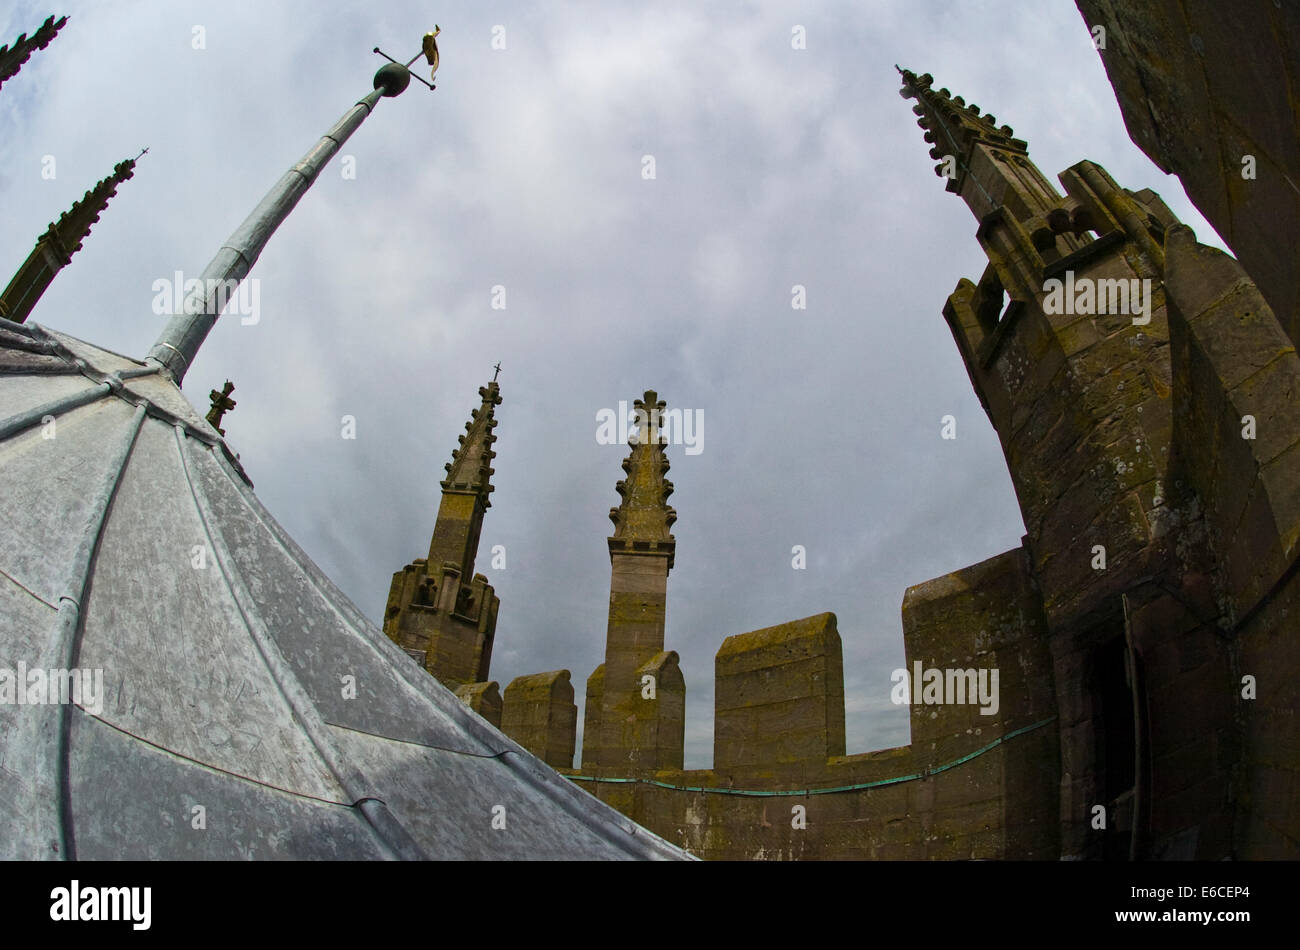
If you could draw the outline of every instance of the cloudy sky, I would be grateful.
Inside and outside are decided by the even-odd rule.
[[[0,11],[0,43],[35,30],[50,12],[71,15],[60,36],[0,89],[0,269],[16,270],[45,226],[123,158],[151,149],[31,319],[140,358],[166,321],[152,311],[154,280],[197,273],[276,179],[371,85],[376,45],[405,61],[435,22],[443,28],[437,92],[416,85],[376,110],[339,158],[328,167],[257,263],[259,322],[221,319],[184,383],[196,407],[229,377],[239,406],[224,424],[264,503],[367,615],[379,622],[393,571],[426,554],[446,461],[496,361],[502,362],[495,486],[478,564],[502,598],[492,678],[567,667],[581,706],[586,678],[603,657],[609,577],[608,518],[626,447],[598,443],[596,415],[655,388],[670,406],[703,413],[701,452],[670,446],[678,554],[670,581],[666,647],[679,651],[687,685],[687,767],[712,763],[713,657],[725,636],[832,610],[843,640],[849,753],[908,743],[907,709],[889,703],[890,672],[903,663],[900,610],[905,588],[1017,546],[1024,529],[998,442],[974,395],[940,310],[957,281],[983,271],[973,216],[937,177],[893,64],[924,72],[1012,126],[1048,177],[1087,157],[1130,188],[1153,187],[1204,242],[1222,245],[1182,192],[1132,145],[1082,18],[1069,0],[958,2],[575,3],[543,12],[527,3],[66,2],[17,2]],[[940,439],[940,418],[956,416],[958,439]],[[506,569],[490,569],[491,546],[505,546]],[[356,417],[356,440],[341,439],[342,416]],[[807,569],[792,569],[793,546],[807,548]],[[806,287],[806,310],[792,309],[793,286]],[[505,309],[492,308],[495,286],[505,287]]]

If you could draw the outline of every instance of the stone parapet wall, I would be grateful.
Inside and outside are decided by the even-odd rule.
[[[658,834],[708,859],[893,859],[1054,858],[1058,855],[1057,808],[1059,757],[1049,654],[1041,606],[1023,549],[1016,550],[908,590],[902,611],[908,659],[926,668],[999,669],[997,704],[920,702],[911,706],[913,743],[909,746],[845,756],[841,646],[835,615],[826,613],[728,638],[717,653],[716,765],[708,770],[635,770],[597,765],[584,754],[582,770],[561,770],[581,786]],[[894,694],[896,684],[882,678],[880,696]],[[599,687],[599,669],[588,685]]]

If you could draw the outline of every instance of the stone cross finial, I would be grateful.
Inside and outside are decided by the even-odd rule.
[[[225,436],[225,430],[220,425],[224,413],[233,409],[236,405],[236,401],[228,397],[235,387],[231,381],[227,380],[222,391],[212,390],[210,394],[211,407],[206,416],[207,421],[220,435]]]

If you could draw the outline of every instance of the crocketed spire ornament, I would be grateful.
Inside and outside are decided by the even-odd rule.
[[[671,466],[663,448],[660,426],[666,404],[655,391],[646,391],[643,398],[634,401],[637,417],[637,428],[629,437],[630,453],[621,465],[628,477],[617,482],[616,489],[622,499],[620,505],[610,510],[610,517],[615,527],[609,542],[610,552],[668,552],[670,569],[672,565],[675,540],[670,530],[677,517],[674,509],[666,503],[673,490],[672,482],[665,477]]]
[[[442,489],[476,492],[479,496],[484,507],[490,507],[490,494],[496,489],[489,483],[494,470],[490,463],[497,455],[490,447],[496,442],[494,408],[502,402],[499,385],[495,380],[478,389],[482,402],[465,426],[467,433],[458,437],[459,447],[452,452],[452,461],[444,465],[448,477],[441,482]]]

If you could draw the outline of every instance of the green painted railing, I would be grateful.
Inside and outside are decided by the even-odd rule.
[[[803,796],[850,792],[913,781],[937,774],[966,763],[1012,739],[1040,728],[1054,721],[1056,716],[1035,723],[1015,730],[996,739],[977,750],[945,764],[913,774],[868,782],[842,786],[796,790],[760,790],[676,785],[651,779],[628,777],[601,777],[581,775],[564,775],[571,780],[597,783],[628,784],[639,783],[672,790],[729,795],[759,797]]]

